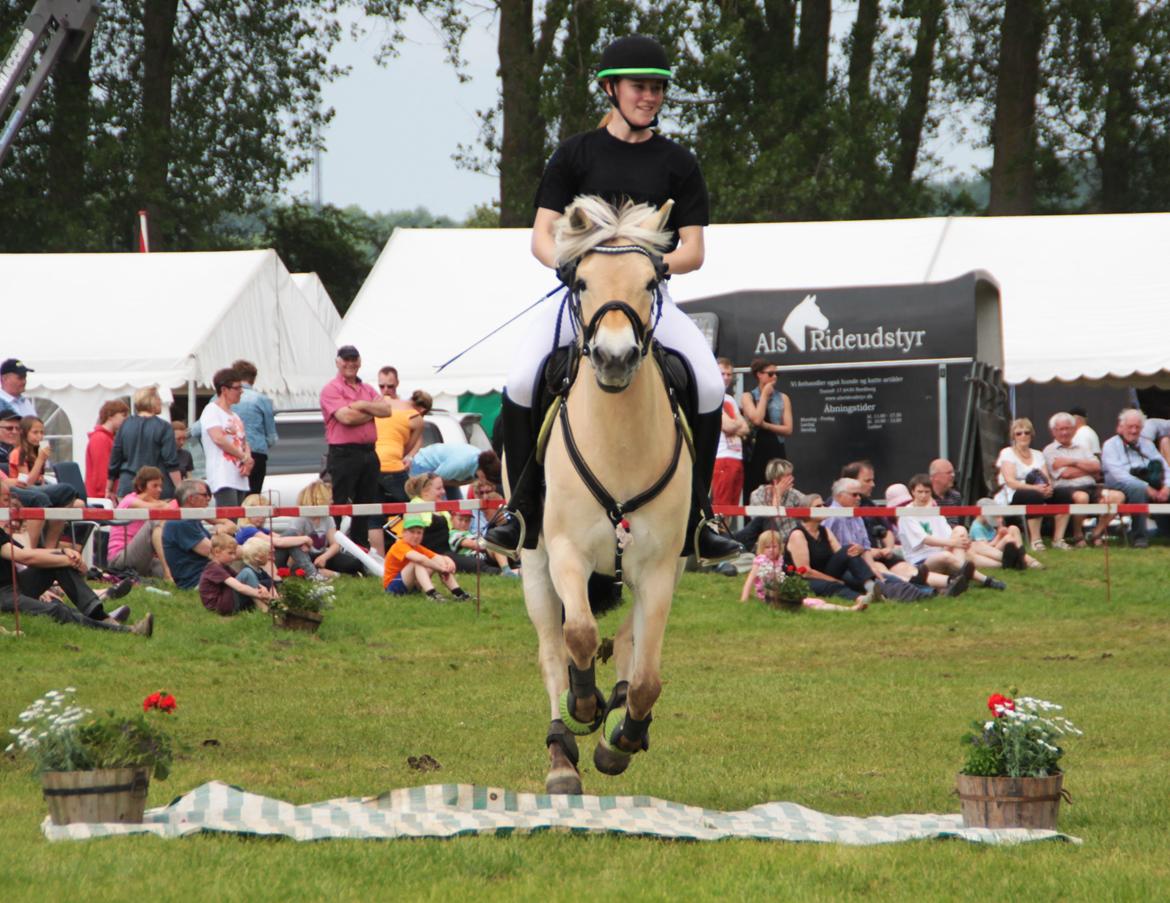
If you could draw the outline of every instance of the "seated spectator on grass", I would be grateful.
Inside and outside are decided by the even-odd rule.
[[[243,383],[239,374],[231,368],[225,368],[216,372],[212,378],[217,397],[204,408],[200,418],[206,477],[217,506],[237,506],[250,489],[249,479],[254,463],[242,420],[232,409],[233,404],[238,403],[243,391]]]
[[[273,592],[263,587],[252,587],[240,581],[230,564],[237,558],[239,549],[234,539],[226,534],[217,534],[208,540],[210,560],[202,571],[198,583],[199,595],[203,605],[207,610],[222,616],[228,616],[255,608],[263,612],[268,612],[267,601],[273,598]]]
[[[385,558],[385,568],[383,578],[384,592],[398,596],[403,596],[420,591],[431,601],[439,602],[443,600],[435,588],[432,575],[437,575],[455,599],[466,600],[471,597],[460,588],[455,576],[455,562],[447,556],[437,554],[421,544],[425,528],[421,515],[411,514],[405,517],[402,526],[402,535],[391,547]]]
[[[482,572],[491,574],[498,573],[511,577],[516,577],[520,575],[519,569],[512,569],[506,555],[482,548],[480,535],[471,530],[472,516],[470,512],[457,511],[451,513],[452,524],[448,538],[449,546],[457,565],[457,570],[470,571],[478,569]],[[466,566],[460,566],[461,562],[466,562]]]
[[[449,512],[418,512],[424,526],[423,545],[436,552],[446,554],[449,550],[449,533],[451,521]],[[431,472],[410,476],[406,484],[407,493],[411,503],[426,502],[432,503],[446,499],[444,482],[438,474]],[[395,515],[391,517],[387,523],[387,528],[397,536],[401,536],[403,517]]]
[[[304,570],[307,576],[316,576],[317,571],[310,553],[313,547],[313,542],[309,535],[284,532],[274,537],[266,523],[267,517],[261,516],[240,518],[239,527],[234,536],[236,542],[242,546],[255,536],[261,536],[274,547],[279,550],[286,551],[293,562],[293,567]],[[269,507],[272,503],[262,494],[253,494],[245,497],[242,503],[244,507]]]
[[[73,549],[25,549],[0,526],[0,611],[12,613],[18,603],[22,615],[50,617],[58,623],[133,633],[149,637],[153,627],[153,617],[149,614],[140,622],[129,628],[122,623],[131,613],[127,605],[107,614],[102,601],[83,579],[87,569],[79,552]],[[12,508],[12,518],[6,526],[16,532],[20,529],[19,501],[14,499],[6,485],[0,483],[0,509]],[[75,607],[65,605],[50,591],[54,584],[58,585]],[[13,563],[22,568],[17,572],[15,587],[13,580]],[[14,592],[19,594],[14,603]]]
[[[860,554],[881,585],[882,593],[900,601],[912,601],[935,595],[928,587],[912,584],[908,587],[898,585],[912,582],[917,575],[917,568],[903,560],[890,549],[873,547],[863,518],[859,516],[826,518],[825,524],[835,537],[842,548],[852,555]],[[832,487],[833,499],[830,507],[841,508],[856,508],[861,498],[861,484],[857,480],[844,477],[836,480]]]
[[[942,594],[953,596],[963,592],[972,578],[985,588],[1002,590],[1007,588],[1002,582],[989,577],[977,570],[971,538],[964,527],[950,525],[941,515],[923,515],[917,516],[899,516],[898,521],[898,533],[904,557],[910,563],[924,568],[931,573],[945,575],[950,578]],[[906,510],[912,512],[917,508],[935,508],[931,480],[928,474],[917,474],[909,482],[910,502]],[[894,505],[901,501],[893,486],[887,489],[887,503]]]
[[[29,471],[10,464],[14,454],[18,462],[21,456],[22,418],[11,408],[0,403],[0,482],[8,487],[12,495],[23,507],[42,508],[82,507],[83,503],[72,488],[63,483],[35,485],[29,485],[28,480]],[[33,548],[56,548],[65,525],[63,520],[46,521],[37,519],[24,522],[29,544]],[[39,448],[31,458],[43,466]]]
[[[861,497],[857,506],[864,508],[877,506],[872,497],[876,482],[875,471],[872,463],[866,459],[847,463],[841,470],[840,477],[857,480]],[[889,518],[865,517],[863,519],[872,549],[879,550],[885,549],[893,553],[896,546],[896,525]]]
[[[489,502],[503,502],[502,488],[498,487],[496,483],[486,478],[477,480],[472,485],[469,497],[477,499],[482,503]],[[488,528],[489,522],[495,513],[496,508],[481,508],[472,512],[470,530],[477,535],[482,535]]]
[[[122,525],[112,525],[108,534],[107,557],[110,568],[119,571],[132,569],[142,576],[161,577],[173,583],[173,578],[167,566],[163,546],[163,521],[132,520]],[[161,471],[151,465],[140,469],[134,480],[134,490],[120,500],[118,510],[133,509],[159,510],[179,507],[175,499],[162,499],[163,478]]]
[[[193,589],[199,586],[200,577],[209,560],[212,534],[200,519],[166,521],[163,530],[163,544],[165,560],[177,587],[185,589]],[[181,481],[176,490],[176,497],[181,508],[205,508],[211,506],[212,500],[207,484],[200,480]]]
[[[188,437],[188,426],[185,420],[172,420],[171,424],[178,457],[178,468],[181,479],[189,479],[194,469],[193,458],[190,451],[185,448]]]
[[[928,473],[931,479],[932,495],[936,506],[961,506],[963,502],[960,492],[955,488],[955,471],[954,466],[949,460],[940,458],[932,461],[929,466]],[[961,518],[954,516],[949,516],[945,519],[953,526],[961,523]]]
[[[276,592],[277,583],[273,565],[271,544],[268,539],[261,535],[254,535],[239,546],[239,557],[243,564],[237,576],[241,582],[255,589],[263,587],[271,592]],[[313,576],[306,573],[305,576]]]
[[[1019,527],[1014,524],[1006,524],[1004,517],[981,514],[973,520],[969,533],[973,543],[985,543],[1001,552],[1000,565],[1006,569],[1043,569],[1044,565],[1039,560],[1028,554]],[[995,502],[989,498],[982,498],[976,503],[981,507],[994,506]]]
[[[785,565],[778,534],[771,530],[765,530],[759,537],[752,566],[744,582],[740,598],[740,602],[747,602],[753,588],[757,598],[764,601],[766,597],[765,584],[769,579],[782,573]],[[802,600],[801,607],[814,610],[849,611],[865,610],[869,603],[860,598],[851,606],[836,605],[814,597],[809,597]]]
[[[807,507],[811,497],[794,488],[794,465],[783,458],[775,458],[768,462],[763,474],[767,481],[752,492],[748,502],[748,506],[760,506],[790,508],[795,507]],[[779,534],[781,543],[785,545],[789,533],[794,529],[798,521],[790,516],[769,516],[752,516],[745,526],[734,534],[734,538],[746,548],[752,548],[764,530],[773,529]]]
[[[1070,413],[1058,412],[1049,419],[1049,428],[1054,440],[1043,451],[1048,471],[1053,478],[1053,502],[1065,504],[1119,504],[1125,501],[1124,494],[1116,490],[1099,488],[1097,482],[1102,470],[1099,458],[1073,442],[1076,425],[1075,419]],[[1083,527],[1084,515],[1072,515],[1072,545],[1064,541],[1065,531],[1069,522],[1068,514],[1054,517],[1053,547],[1058,549],[1079,548],[1087,545]],[[1092,545],[1100,545],[1108,528],[1108,518],[1100,517],[1090,539]]]
[[[876,584],[875,576],[854,545],[850,551],[841,547],[833,534],[822,525],[819,519],[810,516],[800,520],[789,534],[784,548],[783,565],[796,568],[808,582],[812,591],[819,596],[838,597],[850,600],[856,609],[863,609],[876,599],[873,589]],[[818,495],[810,500],[810,511],[824,506]]]
[[[1035,433],[1032,423],[1028,418],[1020,418],[1012,421],[1009,431],[1013,443],[1000,451],[996,464],[998,470],[999,490],[995,497],[996,503],[1004,505],[1037,505],[1050,503],[1054,490],[1043,454],[1030,446]],[[1043,551],[1045,546],[1041,538],[1042,516],[1028,516],[1027,523],[1029,544],[1033,551]]]
[[[133,398],[134,414],[126,419],[115,436],[108,471],[107,496],[113,500],[131,492],[135,475],[144,466],[156,466],[164,475],[163,498],[172,498],[175,494],[175,487],[180,480],[178,458],[173,431],[168,423],[158,416],[162,410],[162,400],[156,387],[150,387],[136,391]]]
[[[108,475],[109,462],[116,434],[129,414],[129,407],[121,398],[105,402],[99,411],[98,424],[88,435],[85,457],[85,481],[87,496],[100,499],[107,497]]]
[[[1170,475],[1170,467],[1151,441],[1142,437],[1141,432],[1147,418],[1140,410],[1130,408],[1120,411],[1117,426],[1117,434],[1106,441],[1102,447],[1101,460],[1106,487],[1124,493],[1127,502],[1134,504],[1166,503],[1170,496],[1167,480]],[[1138,548],[1148,547],[1147,514],[1132,514],[1133,547]],[[1165,530],[1167,525],[1164,519],[1159,525]]]
[[[282,535],[295,536],[308,536],[311,542],[312,562],[318,574],[327,577],[333,577],[340,573],[359,576],[365,575],[365,569],[357,558],[341,549],[336,537],[336,526],[333,518],[327,515],[312,516],[302,515],[294,518]],[[332,504],[332,494],[329,486],[320,480],[311,483],[298,493],[297,506],[328,506]],[[289,559],[288,550],[277,549],[276,560],[277,567],[286,567]]]

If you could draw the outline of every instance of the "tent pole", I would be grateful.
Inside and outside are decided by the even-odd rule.
[[[196,399],[196,383],[193,379],[188,381],[187,386],[187,421],[189,429],[195,423]]]

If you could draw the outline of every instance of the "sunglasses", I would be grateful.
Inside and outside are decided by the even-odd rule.
[[[761,371],[762,375],[774,377],[778,376],[778,371],[774,370],[764,370],[766,371]]]
[[[1032,430],[1019,430],[1015,431],[1014,435],[1020,436],[1021,435],[1032,435]]]
[[[379,388],[383,391],[391,390],[395,390],[398,388],[398,384],[386,384],[380,383]]]

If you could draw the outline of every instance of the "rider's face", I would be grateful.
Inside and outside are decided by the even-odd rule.
[[[662,107],[665,95],[665,82],[660,79],[644,79],[621,78],[611,81],[620,112],[634,128],[648,128]]]

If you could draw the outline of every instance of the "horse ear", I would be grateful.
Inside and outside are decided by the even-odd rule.
[[[583,232],[593,227],[593,223],[580,205],[575,203],[570,206],[568,212],[570,229],[574,232]]]
[[[673,199],[668,199],[659,209],[654,212],[645,220],[639,224],[642,228],[646,228],[655,231],[664,231],[669,217],[675,202]]]

